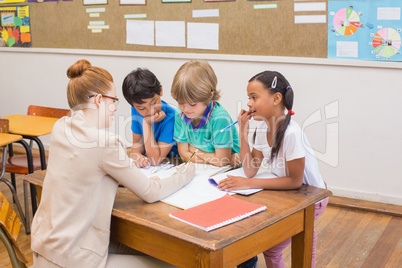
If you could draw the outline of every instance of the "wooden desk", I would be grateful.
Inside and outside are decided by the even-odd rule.
[[[22,135],[24,139],[29,139],[34,141],[38,146],[40,157],[41,167],[42,171],[46,169],[46,161],[45,150],[43,144],[39,138],[41,136],[47,135],[51,133],[54,125],[58,118],[47,117],[28,115],[15,114],[13,115],[2,117],[9,120],[9,133],[15,134]],[[32,213],[35,214],[37,208],[35,188],[32,185],[31,190]],[[10,148],[10,155],[12,155],[12,151]]]
[[[180,267],[233,267],[288,238],[293,236],[292,249],[292,267],[310,267],[311,263],[314,220],[314,204],[319,201],[331,195],[331,191],[304,185],[299,190],[285,191],[271,191],[265,190],[250,196],[244,196],[234,195],[238,198],[257,203],[267,206],[267,210],[251,217],[218,229],[208,232],[191,226],[169,217],[170,213],[179,209],[161,202],[147,204],[125,188],[119,188],[117,193],[112,216],[111,237],[116,240],[140,251]],[[23,178],[41,188],[46,171],[40,171]]]
[[[27,115],[15,114],[13,115],[2,117],[9,120],[9,132],[15,134],[30,136],[41,136],[46,135],[51,133],[54,124],[59,118],[44,117],[40,116]]]

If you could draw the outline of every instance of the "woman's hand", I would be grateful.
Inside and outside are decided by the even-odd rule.
[[[220,181],[218,185],[218,188],[221,190],[228,191],[245,189],[249,189],[251,188],[249,184],[250,181],[251,180],[246,178],[237,176],[227,175],[228,176],[227,178]]]
[[[190,163],[184,164],[184,163],[176,167],[177,174],[178,173],[183,174],[184,176],[187,180],[187,182],[191,181],[195,174],[195,166],[193,163],[189,162]]]
[[[138,168],[147,167],[149,166],[149,161],[147,157],[141,154],[135,153],[131,153],[130,156],[133,160],[133,162]]]

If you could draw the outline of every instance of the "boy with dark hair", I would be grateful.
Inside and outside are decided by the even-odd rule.
[[[176,143],[173,138],[174,131],[175,109],[160,98],[163,94],[163,89],[160,83],[154,74],[150,70],[138,68],[126,76],[123,82],[122,88],[123,94],[128,103],[132,106],[132,120],[133,144],[130,155],[133,159],[136,167],[145,167],[149,164],[154,165],[159,165],[168,154],[178,155]]]

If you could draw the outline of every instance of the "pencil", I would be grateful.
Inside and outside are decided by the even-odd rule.
[[[185,165],[190,162],[193,157],[198,150],[197,148],[192,154],[188,160],[186,161],[184,165]]]
[[[228,129],[233,126],[237,123],[239,122],[237,121],[236,121],[232,123],[226,127],[219,131],[222,132]]]

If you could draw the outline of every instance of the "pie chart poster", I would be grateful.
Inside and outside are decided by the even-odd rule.
[[[402,27],[401,13],[402,7],[402,1],[388,0],[378,0],[374,1],[366,0],[361,1],[328,1],[328,58],[364,60],[383,61],[402,61],[401,31]]]

